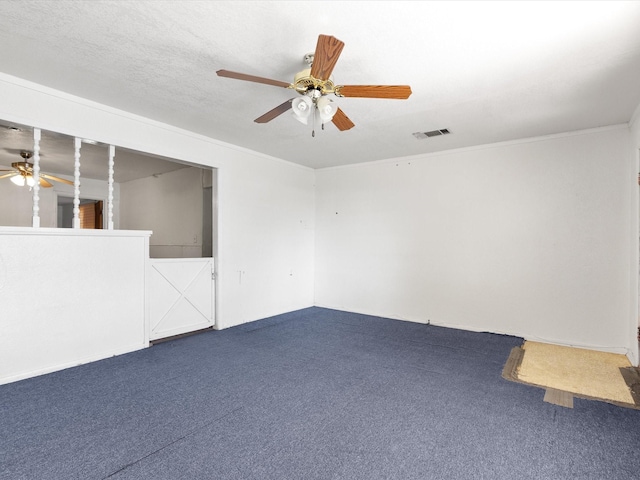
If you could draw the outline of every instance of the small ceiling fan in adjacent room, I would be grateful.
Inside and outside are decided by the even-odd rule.
[[[294,90],[302,96],[290,99],[254,120],[258,123],[267,123],[292,108],[295,117],[304,124],[308,123],[310,117],[313,121],[318,115],[324,129],[324,123],[330,121],[341,131],[350,130],[354,124],[329,96],[334,95],[338,97],[381,98],[390,99],[407,99],[412,93],[409,85],[335,85],[331,75],[345,44],[331,35],[319,35],[315,53],[305,55],[305,62],[311,67],[301,71],[295,75],[293,83],[286,82],[224,70],[218,70],[216,75],[225,77],[286,88]]]
[[[20,154],[23,159],[23,161],[12,163],[13,170],[0,170],[0,172],[11,172],[0,175],[0,179],[9,178],[15,185],[22,186],[26,185],[30,187],[35,186],[35,181],[33,177],[33,164],[28,161],[32,156],[32,152],[26,151],[21,151]],[[64,183],[70,185],[74,185],[74,182],[55,176],[43,173],[39,173],[39,183],[41,187],[49,188],[54,185],[48,180]]]

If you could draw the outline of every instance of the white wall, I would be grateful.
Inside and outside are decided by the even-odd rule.
[[[635,357],[634,365],[640,364],[640,337],[639,333],[640,321],[639,301],[640,297],[640,281],[639,281],[640,269],[640,195],[640,103],[635,111],[630,124],[630,132],[631,136],[630,145],[630,155],[632,159],[632,169],[630,174],[634,179],[638,178],[637,185],[634,181],[631,198],[632,212],[630,221],[633,238],[630,254],[630,281],[633,288],[637,294],[630,303],[630,315],[633,319],[630,326],[630,335],[638,338],[638,342],[634,342],[632,347]]]
[[[259,154],[105,106],[88,101],[0,73],[0,118],[57,132],[188,162],[218,168],[218,231],[217,328],[222,328],[313,305],[314,197],[314,170]]]
[[[629,336],[631,287],[629,254],[632,249],[631,194],[634,179],[630,179],[629,132],[627,126],[435,154],[408,159],[317,171],[316,252],[316,305],[446,326],[513,334],[530,339],[628,353],[632,347]]]
[[[220,268],[225,274],[228,281],[220,284],[219,295],[233,304],[239,319],[253,320],[304,307],[313,306],[315,218],[314,171],[302,167],[296,168],[285,162],[267,162],[259,156],[247,157],[238,152],[230,152],[226,168],[218,169],[218,201],[219,229],[222,234],[218,244]],[[255,300],[269,298],[269,305]]]
[[[203,170],[199,168],[188,167],[159,175],[126,182],[120,184],[121,200],[123,207],[120,217],[120,229],[140,229],[153,231],[150,241],[150,257],[155,258],[197,258],[202,256],[203,224]]]
[[[19,187],[7,179],[0,180],[0,226],[31,226],[33,213],[32,209],[33,203],[32,204],[33,195],[28,187]],[[40,216],[48,216],[46,211],[53,208],[55,204],[55,196],[51,193],[47,191],[42,191],[40,195],[41,207]]]

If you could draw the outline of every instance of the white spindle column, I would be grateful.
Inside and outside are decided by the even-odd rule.
[[[73,202],[74,206],[73,211],[74,215],[73,220],[73,228],[80,229],[80,219],[79,215],[80,211],[79,207],[80,203],[80,157],[81,139],[76,137],[74,144],[75,148],[74,163],[74,198]]]
[[[33,168],[32,177],[35,183],[32,189],[33,194],[32,209],[32,225],[35,229],[40,227],[39,206],[39,192],[40,188],[39,177],[40,168],[39,164],[40,150],[41,130],[35,127],[33,130],[34,139],[33,156]]]
[[[114,167],[115,147],[110,144],[109,149],[108,179],[108,230],[114,230],[113,213],[113,195],[114,173]]]

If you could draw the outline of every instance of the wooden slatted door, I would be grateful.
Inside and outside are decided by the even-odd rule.
[[[149,319],[149,337],[150,341],[195,331],[213,326],[215,321],[214,295],[214,266],[212,258],[173,259],[150,259],[147,287],[147,292]]]

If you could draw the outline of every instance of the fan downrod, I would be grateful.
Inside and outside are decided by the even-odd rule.
[[[312,67],[315,53],[313,52],[309,53],[307,53],[303,58],[304,63],[308,65],[309,69],[310,68]]]

